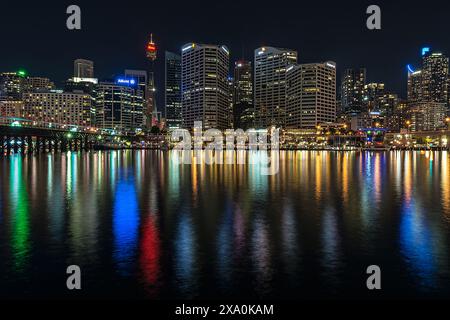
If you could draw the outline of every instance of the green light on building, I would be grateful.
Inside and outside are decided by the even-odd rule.
[[[27,73],[25,70],[20,70],[17,72],[17,76],[18,75],[21,77],[26,77]]]

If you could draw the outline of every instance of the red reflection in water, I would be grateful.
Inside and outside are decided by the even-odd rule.
[[[160,243],[159,232],[155,215],[150,215],[144,220],[143,227],[141,246],[141,250],[140,263],[141,267],[144,277],[145,282],[150,285],[154,286],[158,280],[160,269]]]

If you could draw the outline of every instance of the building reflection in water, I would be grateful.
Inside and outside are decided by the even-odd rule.
[[[130,276],[133,268],[137,245],[139,220],[137,199],[134,182],[131,170],[119,175],[119,179],[117,182],[114,198],[113,226],[114,236],[114,259],[117,265],[117,270],[121,275]],[[125,173],[130,173],[129,177]]]
[[[50,154],[47,157],[47,191],[46,189],[47,195],[46,199],[47,201],[47,208],[49,215],[49,221],[48,230],[51,235],[52,241],[55,245],[56,244],[63,240],[64,224],[64,216],[65,212],[64,207],[64,189],[62,183],[61,171],[56,169],[54,162],[55,162],[55,156]]]
[[[272,273],[273,271],[271,263],[271,252],[268,227],[267,222],[261,214],[258,214],[253,217],[253,227],[251,243],[251,249],[252,251],[251,256],[253,264],[253,271],[255,278],[255,287],[257,295],[264,296],[270,293],[271,287]]]
[[[448,151],[444,151],[446,152],[442,152],[440,166],[441,178],[440,176],[441,190],[441,194],[443,207],[444,217],[449,224],[450,222],[450,155]]]
[[[27,171],[27,160],[23,160],[21,154],[17,154],[10,156],[10,198],[11,208],[10,212],[11,216],[11,229],[12,233],[11,250],[13,255],[14,267],[17,273],[24,273],[27,269],[29,267],[28,262],[30,251],[30,243],[29,239],[30,235],[30,228],[29,205],[27,185],[25,179]]]
[[[156,297],[158,293],[160,273],[160,265],[161,247],[158,222],[155,214],[151,213],[142,220],[142,238],[140,244],[140,265],[146,285],[149,286],[148,290],[151,297]]]
[[[241,260],[244,254],[245,246],[246,242],[245,225],[245,218],[243,214],[242,210],[239,205],[239,203],[236,203],[235,206],[233,224],[233,230],[234,238],[233,236],[234,257],[237,264]]]
[[[227,206],[219,224],[218,228],[217,237],[217,252],[216,250],[217,258],[216,257],[217,264],[217,269],[220,287],[223,289],[228,287],[232,279],[233,255],[233,212],[230,203],[227,203]]]
[[[339,272],[342,272],[343,263],[342,258],[343,260],[341,249],[341,236],[338,225],[337,213],[334,208],[328,206],[323,214],[321,237],[322,235],[321,266],[324,271],[322,276],[325,278],[325,282],[329,285],[331,290],[336,290],[341,283]]]
[[[156,151],[109,151],[88,153],[72,152],[33,157],[14,155],[0,159],[0,175],[4,177],[0,191],[0,264],[3,274],[0,278],[0,295],[29,284],[26,279],[38,278],[41,273],[30,266],[36,261],[40,267],[47,264],[56,270],[68,263],[80,264],[85,271],[86,284],[94,284],[104,275],[98,292],[126,297],[143,292],[150,298],[184,297],[207,297],[216,292],[230,296],[246,295],[251,298],[306,295],[319,287],[328,293],[342,293],[361,271],[362,263],[380,262],[381,267],[400,272],[394,288],[384,287],[390,294],[401,297],[410,292],[420,295],[431,290],[445,296],[449,291],[450,161],[448,152],[330,152],[312,151],[280,152],[280,173],[270,176],[261,174],[263,155],[249,152],[223,153],[224,159],[246,158],[246,164],[207,165],[201,162],[205,156],[201,151],[189,165],[175,163],[176,153]],[[53,283],[49,288],[59,295],[59,283]],[[42,289],[34,288],[38,296]]]
[[[283,266],[288,278],[285,280],[290,283],[298,280],[300,273],[300,254],[298,244],[297,224],[296,219],[296,213],[294,208],[290,200],[288,200],[288,203],[286,203],[282,213],[281,224],[282,252]]]
[[[422,205],[420,194],[414,190],[417,177],[414,173],[414,168],[416,161],[420,161],[420,156],[417,160],[417,154],[407,153],[405,156],[403,170],[404,181],[403,188],[404,196],[401,209],[401,219],[399,229],[400,244],[401,252],[407,265],[411,270],[411,276],[414,281],[419,281],[422,290],[427,290],[432,288],[436,285],[435,271],[436,273],[435,251],[435,245],[433,242],[429,222],[427,215],[433,214],[429,210]]]
[[[179,215],[176,227],[176,232],[174,244],[175,248],[174,249],[174,264],[177,288],[179,289],[181,295],[186,298],[195,296],[198,289],[197,276],[197,266],[199,262],[196,255],[196,237],[192,219],[189,212],[183,210]]]

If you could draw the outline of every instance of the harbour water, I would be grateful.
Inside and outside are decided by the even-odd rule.
[[[261,175],[257,164],[209,164],[202,163],[178,164],[172,151],[109,151],[53,153],[49,154],[4,156],[0,158],[0,298],[129,298],[133,299],[252,298],[304,299],[315,298],[372,298],[449,297],[450,291],[450,153],[425,151],[368,152],[280,151],[279,173],[272,175]],[[374,292],[366,289],[366,267],[374,264],[380,266],[382,274],[382,291]],[[77,264],[82,270],[82,290],[69,292],[66,287],[66,267]]]

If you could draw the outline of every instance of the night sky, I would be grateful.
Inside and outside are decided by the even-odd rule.
[[[406,63],[418,65],[420,60],[420,48],[426,45],[450,55],[450,5],[448,1],[425,0],[420,6],[411,1],[271,1],[167,1],[123,1],[118,3],[111,1],[59,1],[55,4],[45,0],[31,2],[27,5],[17,1],[3,3],[0,12],[0,71],[13,71],[23,67],[32,75],[50,76],[60,87],[63,80],[73,75],[73,59],[82,58],[94,60],[96,77],[103,79],[122,73],[125,68],[149,68],[145,58],[145,46],[151,32],[159,48],[159,55],[155,67],[159,92],[158,101],[161,108],[164,71],[164,50],[179,52],[182,45],[188,42],[226,44],[231,51],[232,62],[242,57],[252,60],[254,48],[264,45],[290,48],[298,50],[300,63],[334,60],[338,67],[338,79],[343,69],[363,66],[367,68],[368,82],[386,82],[387,89],[405,96],[406,88]],[[71,4],[80,5],[82,13],[82,30],[72,32],[66,28],[66,8]],[[382,13],[382,30],[371,31],[366,28],[366,7],[371,4],[380,5]]]

